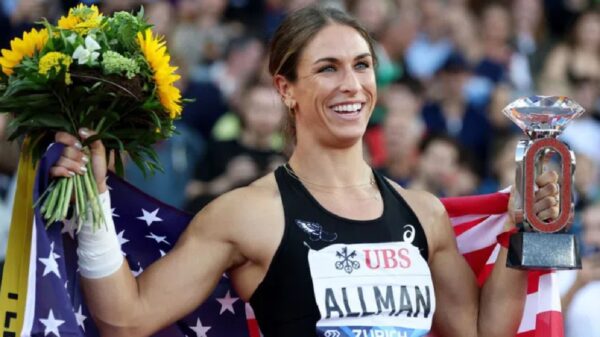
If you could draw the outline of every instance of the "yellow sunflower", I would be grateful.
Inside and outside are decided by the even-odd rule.
[[[2,49],[1,53],[0,62],[3,73],[9,76],[13,74],[13,68],[21,63],[24,57],[32,57],[35,53],[40,51],[45,45],[48,39],[48,32],[45,28],[39,31],[33,29],[29,32],[24,32],[22,39],[16,38],[11,41],[11,49]]]
[[[63,16],[58,20],[58,28],[72,30],[80,34],[87,34],[90,30],[99,26],[102,20],[103,16],[100,14],[97,6],[93,5],[90,7],[80,3],[77,7],[70,9],[67,17]]]
[[[151,30],[147,29],[144,33],[140,32],[136,35],[143,54],[151,69],[154,75],[154,79],[156,83],[159,100],[172,119],[176,118],[180,115],[182,110],[181,101],[181,94],[178,88],[172,84],[181,77],[175,73],[178,67],[173,67],[169,64],[170,57],[166,50],[165,42],[161,38],[153,36]]]

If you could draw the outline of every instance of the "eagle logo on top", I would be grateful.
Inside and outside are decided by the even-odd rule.
[[[306,233],[308,234],[311,241],[315,241],[334,242],[338,237],[336,233],[331,233],[324,230],[322,226],[318,223],[305,221],[296,219],[295,222],[298,227]]]

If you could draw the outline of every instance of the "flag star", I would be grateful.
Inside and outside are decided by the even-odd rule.
[[[221,304],[220,315],[224,313],[225,311],[229,311],[235,315],[235,312],[232,304],[239,300],[239,298],[230,296],[230,291],[228,291],[225,296],[226,297],[220,298],[215,299]]]
[[[113,218],[116,217],[120,217],[119,215],[115,213],[116,208],[111,208],[111,213]]]
[[[117,236],[120,245],[122,254],[125,256],[126,256],[126,254],[123,249],[123,245],[129,241],[128,239],[124,238],[124,234],[125,230],[120,231]]]
[[[65,323],[65,321],[56,319],[54,316],[52,309],[51,308],[47,319],[39,319],[39,320],[45,327],[44,336],[48,336],[51,333],[58,337],[60,337],[60,335],[58,327]]]
[[[61,230],[61,234],[68,233],[72,240],[73,239],[74,239],[75,230],[77,229],[76,219],[75,215],[72,219],[66,219],[63,223],[63,229]]]
[[[161,257],[165,256],[166,254],[163,250],[159,250]]]
[[[139,267],[137,271],[133,270],[131,270],[132,273],[134,277],[136,277],[142,273],[143,271],[143,269],[140,263],[138,261],[138,267]]]
[[[202,324],[199,317],[195,326],[190,326],[190,329],[195,332],[196,336],[197,337],[207,337],[207,332],[212,328],[209,326],[202,326]]]
[[[143,215],[139,217],[137,217],[137,219],[145,221],[147,225],[148,226],[152,225],[153,222],[160,222],[164,221],[160,218],[156,216],[159,210],[159,208],[158,208],[153,211],[149,212],[144,209],[142,209]]]
[[[161,243],[163,242],[169,245],[171,244],[166,240],[166,236],[158,236],[151,232],[150,235],[144,236],[147,238],[155,240],[157,243]]]
[[[58,268],[58,264],[56,260],[61,257],[59,255],[54,253],[54,243],[55,242],[51,243],[51,249],[48,258],[39,258],[40,262],[45,265],[44,269],[43,274],[42,276],[46,276],[48,274],[52,272],[60,278],[60,273]]]
[[[87,318],[87,316],[83,315],[82,311],[82,307],[80,304],[79,309],[76,313],[75,311],[75,315],[77,322],[78,326],[81,326],[84,332],[85,330],[85,326],[84,322]]]

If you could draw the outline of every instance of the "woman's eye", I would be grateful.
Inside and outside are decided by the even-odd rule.
[[[366,69],[370,67],[369,63],[365,62],[360,62],[355,65],[356,69],[358,69],[362,70]]]
[[[320,68],[319,68],[318,72],[331,72],[335,71],[335,67],[331,65],[326,65],[328,66],[324,66]]]

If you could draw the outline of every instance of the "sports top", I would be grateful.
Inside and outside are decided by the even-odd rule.
[[[387,337],[424,336],[430,330],[433,313],[435,309],[435,299],[430,271],[427,263],[428,255],[427,239],[418,218],[406,202],[384,177],[373,171],[384,205],[382,214],[378,218],[370,220],[356,220],[343,218],[325,209],[311,194],[286,164],[276,169],[275,175],[282,201],[285,218],[285,226],[282,239],[264,278],[252,296],[250,302],[264,337],[341,337],[380,336]]]

